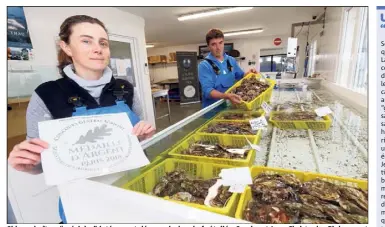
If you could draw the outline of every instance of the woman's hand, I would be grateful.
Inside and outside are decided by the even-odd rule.
[[[155,129],[150,123],[144,121],[140,121],[134,126],[133,131],[132,131],[134,135],[135,135],[141,140],[147,139],[153,136],[154,135],[156,130]]]
[[[35,166],[41,162],[41,154],[43,150],[48,148],[48,143],[45,142],[37,138],[33,139],[24,141],[14,147],[9,156],[8,160],[11,166],[16,169],[16,170],[25,172],[29,172],[33,170]]]

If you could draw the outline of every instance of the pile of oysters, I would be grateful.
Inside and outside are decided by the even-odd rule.
[[[249,122],[215,122],[213,123],[212,123],[205,129],[201,132],[211,133],[222,134],[237,134],[254,135],[257,133],[256,132],[252,130],[250,125]]]
[[[287,121],[306,120],[313,121],[320,120],[324,120],[318,116],[314,111],[301,111],[289,112],[285,112],[281,111],[283,112],[276,112],[272,118],[272,120],[279,121]]]
[[[257,79],[256,76],[251,76],[253,77],[243,79],[240,86],[237,87],[229,92],[237,95],[241,97],[243,101],[248,102],[249,102],[253,100],[269,88],[269,84],[260,79]]]
[[[253,113],[245,112],[226,112],[222,114],[222,116],[218,119],[225,120],[249,120],[255,118],[257,118],[261,116],[261,114],[257,112]]]
[[[348,186],[337,185],[320,179],[316,179],[303,183],[294,175],[289,174],[283,175],[262,173],[253,179],[253,183],[251,187],[252,194],[252,198],[247,205],[243,215],[244,219],[257,224],[349,224],[368,224],[368,191]]]
[[[201,142],[199,143],[195,143],[191,144],[189,148],[184,151],[183,154],[197,156],[202,156],[216,158],[240,159],[244,159],[246,158],[248,153],[248,149],[246,149],[234,146],[224,146],[220,144],[217,144],[213,145],[208,142]],[[231,152],[235,150],[238,151],[243,151],[242,154],[234,152]]]
[[[155,186],[152,192],[155,196],[162,197],[168,196],[170,199],[175,200],[199,204],[204,205],[205,198],[207,197],[210,187],[214,185],[218,180],[215,178],[206,180],[194,178],[189,175],[183,170],[174,170],[176,171],[169,172],[164,176],[160,178],[159,182]],[[215,207],[225,207],[232,194],[229,190],[229,186],[220,186],[218,190],[217,194],[210,202],[210,206]]]

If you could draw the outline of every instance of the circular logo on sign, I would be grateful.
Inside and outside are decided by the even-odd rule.
[[[274,39],[274,44],[277,46],[279,46],[282,42],[283,41],[279,38],[275,38],[277,39]]]
[[[130,137],[128,136],[123,127],[114,122],[108,120],[92,119],[79,119],[79,121],[63,128],[55,137],[56,144],[52,147],[54,156],[58,162],[67,167],[78,170],[93,171],[102,171],[106,168],[111,168],[118,165],[126,160],[130,155],[132,146]]]
[[[191,67],[191,60],[189,59],[184,59],[183,62],[184,69],[185,68],[187,69]]]
[[[189,98],[193,97],[196,93],[196,89],[191,85],[189,85],[184,88],[184,93],[185,97]]]

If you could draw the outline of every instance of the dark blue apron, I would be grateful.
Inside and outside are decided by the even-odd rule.
[[[218,75],[213,75],[215,79],[215,82],[214,89],[220,92],[225,93],[229,88],[235,84],[235,76],[234,71],[230,71],[226,68],[224,68],[221,64],[220,70],[220,74]],[[227,104],[223,102],[223,104],[210,111],[209,113],[205,114],[205,118],[211,118],[217,114],[217,113],[226,108]],[[204,108],[218,101],[220,99],[215,99],[209,98],[211,99],[204,99],[203,102],[203,108]],[[226,74],[223,73],[223,70],[225,70]]]
[[[84,106],[75,108],[75,112],[71,115],[74,116],[78,116],[95,115],[108,114],[115,113],[119,113],[126,112],[133,126],[135,126],[140,120],[138,116],[123,102],[125,101],[116,101],[116,105],[107,107],[104,107],[92,109],[87,109]],[[60,197],[59,199],[59,214],[61,219],[64,224],[68,224],[67,223],[62,203]]]

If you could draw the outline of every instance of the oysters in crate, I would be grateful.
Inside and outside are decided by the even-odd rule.
[[[221,113],[218,119],[223,120],[249,120],[255,118],[257,118],[261,116],[261,113],[259,112],[250,112],[246,111],[242,112],[234,112],[228,111],[230,112],[225,112]]]
[[[263,173],[253,178],[253,185],[251,186],[252,198],[247,204],[243,214],[244,219],[259,224],[278,224],[282,223],[291,224],[368,224],[367,213],[367,191],[347,186],[334,184],[320,179],[316,179],[303,183],[293,175],[267,174]]]
[[[207,133],[226,134],[238,134],[243,135],[241,134],[250,135],[254,135],[257,133],[256,132],[252,130],[250,124],[247,122],[213,122],[209,124],[207,128],[206,128],[201,131]]]
[[[176,170],[171,172],[166,173],[166,175],[161,178],[154,188],[152,194],[159,197],[168,197],[173,200],[181,201],[199,204],[204,205],[205,199],[207,196],[210,188],[217,182],[217,178],[208,179],[206,180],[194,178],[188,175],[185,171],[181,170]],[[232,195],[229,191],[229,187],[220,186],[218,190],[217,195],[210,201],[210,205],[214,207],[224,207]]]
[[[255,75],[253,76],[248,78],[244,78],[241,83],[240,86],[236,87],[232,90],[229,92],[235,94],[241,97],[242,100],[246,102],[250,102],[256,98],[269,88],[270,85],[262,79],[258,79]]]
[[[320,117],[313,111],[297,111],[293,112],[283,111],[278,111],[280,112],[276,112],[272,118],[272,120],[277,121],[298,121],[309,120],[311,121],[322,120],[324,119]]]
[[[195,143],[191,144],[189,148],[184,151],[183,153],[187,155],[199,156],[203,156],[217,158],[239,159],[244,159],[246,158],[248,153],[248,149],[235,146],[224,146],[219,144],[215,144],[213,145],[209,143],[211,142],[203,142],[199,143]]]

